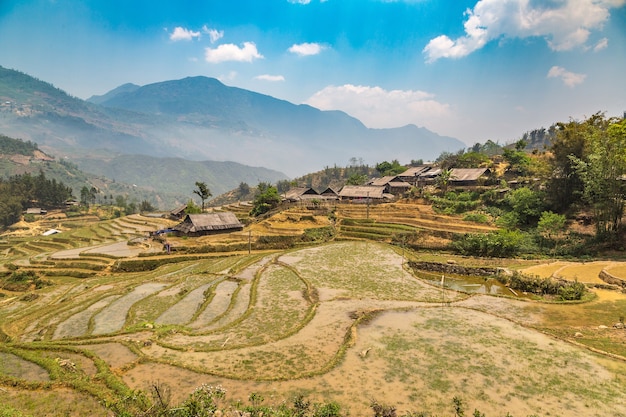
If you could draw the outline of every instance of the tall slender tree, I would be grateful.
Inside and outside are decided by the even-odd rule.
[[[211,193],[205,182],[195,182],[196,187],[198,187],[192,192],[195,194],[199,196],[201,200],[201,208],[203,212],[205,208],[205,201],[213,195]]]

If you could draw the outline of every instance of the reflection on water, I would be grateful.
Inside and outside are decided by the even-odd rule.
[[[526,295],[512,290],[508,287],[504,285],[494,278],[490,277],[471,276],[447,275],[443,275],[444,286],[449,289],[470,293],[474,293],[494,295],[503,295],[521,298],[526,298]],[[436,277],[433,275],[418,274],[419,277],[427,281],[433,285],[441,286],[442,276]]]

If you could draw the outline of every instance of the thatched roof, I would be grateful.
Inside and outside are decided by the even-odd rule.
[[[171,229],[175,231],[187,234],[188,233],[195,233],[216,231],[235,230],[240,230],[244,227],[233,212],[219,212],[215,213],[193,214],[188,214],[182,222]]]
[[[379,186],[357,186],[345,185],[339,193],[340,198],[363,198],[382,199],[385,187]]]
[[[450,178],[451,182],[459,182],[476,181],[485,174],[490,170],[487,168],[452,168]]]

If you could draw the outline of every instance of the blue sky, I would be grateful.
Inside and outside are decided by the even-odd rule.
[[[104,93],[124,83],[144,84],[199,75],[218,78],[225,84],[263,93],[298,104],[306,103],[322,109],[340,109],[360,119],[367,127],[397,127],[412,123],[471,144],[491,140],[503,143],[517,139],[526,131],[604,111],[609,116],[621,116],[626,109],[626,0],[323,0],[0,0],[0,65],[28,73],[81,98]]]

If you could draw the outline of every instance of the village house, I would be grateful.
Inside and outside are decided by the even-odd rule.
[[[385,193],[392,194],[395,196],[402,195],[409,191],[413,186],[409,183],[402,180],[397,176],[385,176],[385,177],[373,179],[367,184],[374,186],[381,186],[385,188]]]
[[[379,186],[373,186],[369,185],[361,186],[345,185],[339,193],[340,200],[344,201],[348,200],[354,202],[378,201],[379,202],[385,199],[392,199],[393,195],[385,194],[385,187]]]
[[[451,169],[449,185],[454,186],[474,186],[483,185],[487,179],[491,172],[488,168],[455,168]]]
[[[398,180],[406,182],[414,186],[420,186],[420,176],[434,168],[430,165],[420,165],[422,166],[412,167],[408,168],[407,170],[401,173],[396,177]]]
[[[339,193],[330,187],[329,187],[324,190],[324,191],[320,193],[321,198],[322,197],[326,200],[339,200]]]
[[[307,187],[297,187],[289,190],[282,194],[283,200],[290,202],[297,202],[305,200],[309,200],[321,197],[313,188]]]
[[[171,228],[177,235],[194,236],[194,237],[221,233],[226,233],[243,230],[243,225],[232,212],[217,212],[213,213],[193,214],[186,215],[183,222]]]
[[[184,217],[186,213],[185,212],[187,208],[187,204],[185,204],[171,211],[170,212],[169,214],[172,219],[176,219],[180,220]]]

